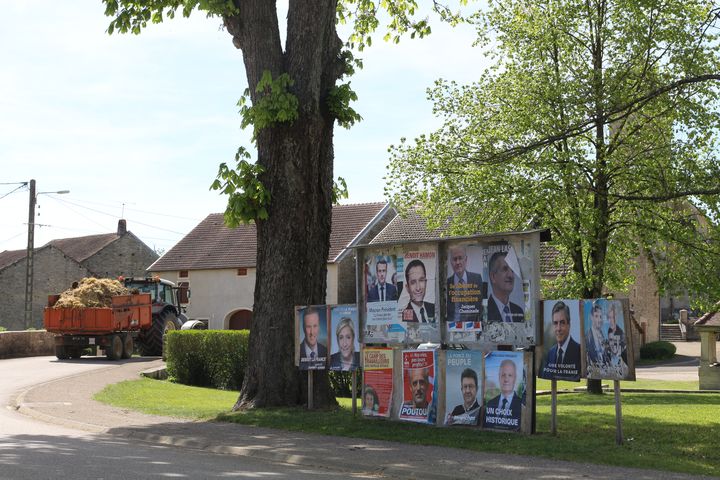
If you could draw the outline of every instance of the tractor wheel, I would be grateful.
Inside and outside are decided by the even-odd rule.
[[[119,335],[112,335],[110,338],[110,342],[106,349],[106,357],[110,360],[118,360],[122,357],[123,349],[123,341]]]
[[[63,345],[56,345],[55,348],[55,353],[56,357],[60,360],[65,360],[70,358],[70,355],[67,348]]]
[[[131,358],[133,353],[134,347],[134,341],[132,335],[125,333],[123,341],[123,347],[122,358],[127,359]]]
[[[163,352],[164,339],[167,331],[177,330],[177,317],[172,311],[167,310],[153,317],[151,328],[145,332],[142,338],[141,349],[142,356],[161,356]]]

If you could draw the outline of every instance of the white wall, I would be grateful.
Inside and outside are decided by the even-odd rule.
[[[186,314],[189,319],[209,319],[209,329],[222,329],[226,327],[225,323],[226,318],[230,313],[240,309],[253,310],[253,303],[256,272],[256,268],[248,268],[246,276],[237,276],[237,269],[195,270],[188,271],[188,278],[178,278],[178,272],[161,272],[160,277],[176,283],[181,282],[189,282],[191,294],[187,308]],[[328,264],[326,303],[331,304],[337,303],[338,293],[338,269],[336,264]]]

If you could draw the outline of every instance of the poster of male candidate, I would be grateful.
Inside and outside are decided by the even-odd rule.
[[[402,352],[403,368],[403,401],[399,414],[399,419],[409,421],[434,424],[436,420],[437,408],[437,396],[435,391],[436,365],[435,350],[407,350]]]
[[[546,379],[579,381],[581,376],[581,318],[579,300],[544,300],[543,305],[543,340],[542,363],[538,377]]]
[[[487,281],[482,277],[483,261],[483,246],[476,244],[461,243],[448,245],[447,249],[446,288],[446,316],[448,332],[482,332],[483,302],[487,297]]]
[[[446,377],[445,385],[446,406],[445,425],[463,425],[478,426],[482,417],[481,412],[483,384],[483,371],[482,367],[483,357],[483,352],[478,350],[448,350],[446,354]]]
[[[330,335],[331,339],[330,344],[330,370],[349,371],[358,369],[360,365],[360,355],[358,317],[358,310],[355,304],[349,305],[336,305],[330,307],[330,314],[331,322]]]
[[[363,367],[362,414],[368,416],[389,417],[391,402],[393,391],[393,350],[390,348],[365,348],[363,351]]]
[[[420,343],[440,340],[439,317],[439,309],[437,305],[437,248],[417,246],[417,250],[408,250],[398,247],[392,252],[368,252],[365,256],[366,273],[374,270],[376,275],[372,286],[368,286],[365,306],[364,327],[362,341],[367,344],[376,343]],[[394,280],[388,281],[385,264],[390,271],[394,271]],[[379,284],[384,277],[384,285]]]
[[[327,308],[324,304],[319,306],[296,307],[296,364],[302,370],[322,370],[326,369],[328,358],[328,341]]]
[[[632,336],[625,320],[628,312],[623,306],[625,302],[618,300],[597,299],[583,301],[585,344],[585,371],[587,378],[594,379],[629,380],[635,380],[634,360],[631,354],[632,350]]]
[[[468,259],[464,270],[470,270],[472,258],[480,255],[482,268],[477,272],[481,275],[482,285],[480,290],[481,304],[478,308],[482,313],[480,324],[481,328],[475,328],[473,332],[461,331],[457,323],[448,323],[446,342],[451,343],[473,343],[482,347],[491,348],[499,344],[518,346],[527,346],[536,344],[535,319],[535,301],[538,289],[537,282],[539,278],[538,261],[539,238],[532,236],[518,236],[507,240],[484,242],[465,246],[465,253]],[[463,270],[463,266],[459,259],[463,258],[462,251],[453,250],[454,244],[450,244],[448,248],[449,262],[448,271],[455,265],[458,271]],[[456,304],[449,298],[448,307],[448,318],[455,318]],[[453,291],[448,274],[447,292],[449,296]]]
[[[484,365],[485,371],[484,415],[482,422],[483,428],[499,430],[520,431],[522,427],[522,411],[527,399],[532,397],[532,393],[528,393],[528,378],[524,366],[524,359],[523,352],[512,351],[499,351],[490,353],[486,356]]]

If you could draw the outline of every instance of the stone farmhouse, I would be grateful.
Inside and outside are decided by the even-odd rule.
[[[59,293],[71,287],[72,283],[86,277],[145,276],[147,266],[159,258],[156,253],[131,232],[127,230],[126,220],[122,219],[118,223],[118,230],[113,233],[67,238],[53,240],[34,250],[32,317],[31,328],[42,328],[42,312],[47,303],[48,295]],[[0,288],[4,293],[0,300],[0,325],[10,330],[24,330],[26,263],[26,250],[0,251]]]
[[[232,229],[225,226],[222,213],[214,213],[209,215],[179,242],[147,269],[152,273],[174,282],[179,286],[189,288],[190,296],[181,300],[186,306],[188,319],[207,321],[209,329],[238,329],[249,328],[251,324],[256,273],[256,230],[254,224],[244,225]],[[356,303],[355,263],[353,246],[370,241],[397,214],[387,203],[365,203],[334,206],[332,212],[332,226],[329,255],[327,261],[327,281],[326,304]]]

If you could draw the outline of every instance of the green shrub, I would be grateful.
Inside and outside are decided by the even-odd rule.
[[[346,371],[328,371],[328,374],[330,385],[333,390],[336,397],[351,397],[352,383],[352,372]],[[356,375],[357,375],[356,387],[357,395],[361,396],[361,384],[362,374],[359,370]]]
[[[7,330],[7,328],[2,326],[0,326],[0,332],[3,332]]]
[[[242,384],[247,363],[247,358],[249,330],[181,330],[183,331],[168,331],[166,349],[167,374],[171,380],[181,384],[213,388],[225,390],[240,390]]]
[[[676,348],[672,343],[665,341],[657,341],[648,343],[641,347],[640,352],[641,359],[671,359],[675,354]]]

